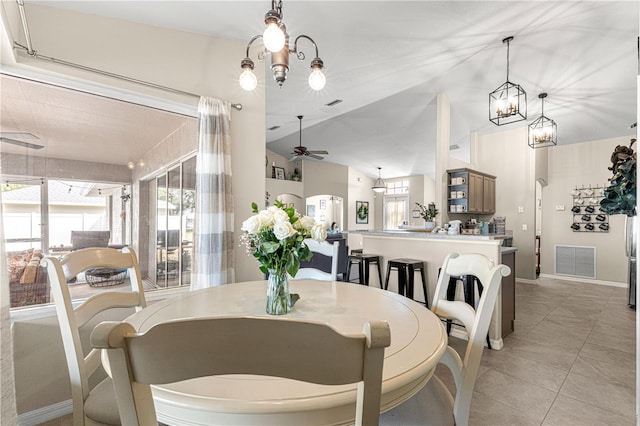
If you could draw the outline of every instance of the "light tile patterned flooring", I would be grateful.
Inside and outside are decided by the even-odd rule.
[[[499,351],[485,349],[473,396],[470,420],[471,426],[530,425],[586,426],[591,425],[635,425],[635,312],[627,307],[626,289],[542,278],[534,284],[518,283],[516,293],[516,331],[505,339],[505,347]],[[451,387],[451,377],[446,367],[440,365],[436,374]],[[66,426],[71,424],[70,415],[44,424],[48,426]],[[466,342],[451,337],[450,344],[460,351],[464,349]]]

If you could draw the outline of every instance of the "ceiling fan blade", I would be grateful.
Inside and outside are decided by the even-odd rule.
[[[300,158],[300,156],[298,155],[293,155],[290,159],[289,157],[289,161],[294,161]]]
[[[309,153],[307,156],[312,158],[320,160],[324,159],[325,158],[318,155],[312,154]]]
[[[13,139],[4,137],[0,137],[0,141],[10,144],[19,146],[32,149],[36,149],[36,150],[44,148],[44,146],[30,143]]]
[[[312,151],[306,151],[309,152],[311,154],[318,154],[327,155],[329,154],[328,151],[324,150],[314,150]]]

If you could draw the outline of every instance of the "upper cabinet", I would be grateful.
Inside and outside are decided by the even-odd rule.
[[[484,173],[464,168],[466,169],[456,169],[447,171],[448,177],[448,209],[449,213],[462,213],[491,214],[495,213],[495,177]]]

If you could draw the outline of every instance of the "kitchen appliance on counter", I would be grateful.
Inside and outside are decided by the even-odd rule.
[[[448,232],[447,230],[448,235],[458,235],[460,232],[462,221],[460,220],[453,220],[449,222]]]

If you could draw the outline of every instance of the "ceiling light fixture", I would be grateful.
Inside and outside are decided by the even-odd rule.
[[[255,40],[262,39],[264,47],[258,54],[258,60],[262,61],[267,54],[271,53],[271,68],[274,79],[281,87],[286,79],[289,68],[289,55],[294,53],[299,60],[305,60],[305,54],[298,47],[298,41],[302,38],[309,40],[315,48],[315,56],[310,65],[312,71],[308,79],[309,86],[314,90],[318,91],[323,89],[327,81],[323,71],[324,67],[323,61],[319,58],[317,45],[311,37],[304,35],[297,36],[292,48],[289,43],[289,35],[282,20],[282,0],[272,0],[271,10],[266,13],[264,21],[266,26],[264,33],[253,37],[249,42],[246,49],[246,56],[241,62],[242,72],[239,79],[241,87],[248,92],[255,89],[257,85],[257,78],[253,72],[255,65],[249,56],[249,50]]]
[[[557,145],[557,126],[555,122],[544,115],[544,100],[547,96],[547,93],[542,93],[537,96],[542,100],[542,111],[541,116],[528,125],[528,145],[532,148],[536,148]]]
[[[527,110],[526,93],[520,85],[513,83],[509,81],[509,44],[515,38],[511,36],[503,39],[503,43],[507,43],[507,78],[505,83],[489,94],[489,117],[490,121],[499,126],[527,119]]]
[[[373,191],[378,193],[386,191],[387,187],[385,182],[382,180],[381,175],[381,167],[378,167],[379,175],[378,179],[375,182],[372,188]]]

